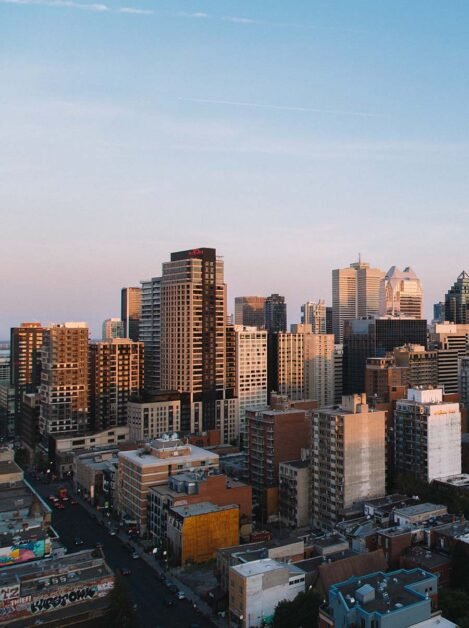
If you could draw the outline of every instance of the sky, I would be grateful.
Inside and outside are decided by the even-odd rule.
[[[331,269],[349,265],[359,257],[382,269],[411,265],[423,282],[427,315],[463,269],[468,270],[469,184],[469,2],[465,0],[237,0],[106,0],[94,3],[77,0],[0,0],[0,339],[9,337],[9,327],[24,321],[86,320],[97,336],[103,319],[120,314],[120,288],[160,274],[162,264],[172,251],[209,245],[224,257],[231,312],[234,296],[278,292],[287,296],[289,322],[299,321],[301,302],[331,297]]]

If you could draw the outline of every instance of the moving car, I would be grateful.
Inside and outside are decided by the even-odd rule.
[[[75,537],[73,542],[75,546],[78,546],[83,545],[84,542],[83,541],[80,537]]]
[[[129,576],[131,575],[131,571],[129,568],[125,567],[121,567],[120,570],[119,570],[122,576]]]
[[[140,555],[136,552],[134,551],[132,554],[132,558],[135,559],[139,559],[140,557]]]
[[[176,594],[177,599],[180,600],[184,600],[185,598],[185,594],[182,590],[178,590]]]

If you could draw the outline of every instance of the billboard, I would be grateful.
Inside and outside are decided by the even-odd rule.
[[[43,558],[49,555],[51,550],[51,543],[49,538],[25,541],[20,541],[19,543],[0,548],[0,568],[8,565],[20,563]]]

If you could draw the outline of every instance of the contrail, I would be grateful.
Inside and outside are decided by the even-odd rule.
[[[288,106],[258,103],[234,101],[221,100],[186,97],[179,97],[178,100],[187,102],[191,102],[203,104],[210,104],[241,107],[266,109],[307,113],[312,113],[338,115],[364,117],[383,117],[379,114],[368,112],[352,111],[342,110],[324,109],[295,106]]]

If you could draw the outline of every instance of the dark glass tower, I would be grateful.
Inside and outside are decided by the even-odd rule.
[[[457,280],[447,293],[445,297],[445,320],[450,322],[462,324],[469,323],[469,274],[464,271],[458,276]]]

